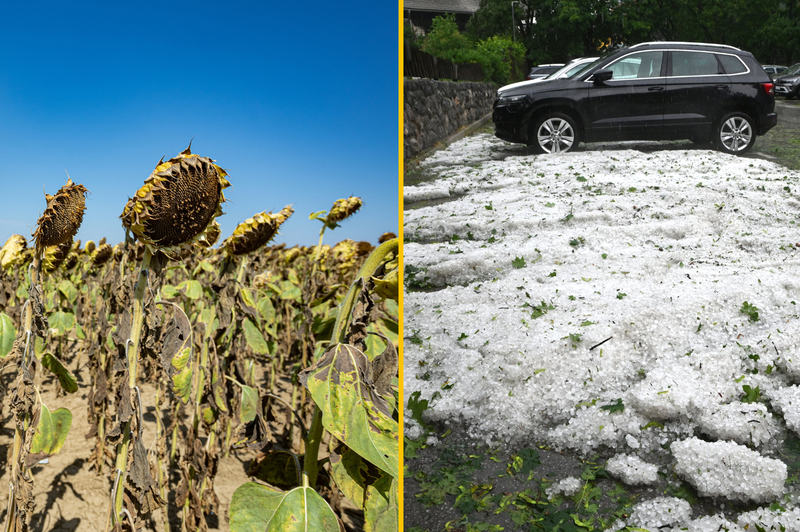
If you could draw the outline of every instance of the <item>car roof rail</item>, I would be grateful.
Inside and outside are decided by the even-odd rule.
[[[680,41],[652,41],[648,42],[639,43],[629,47],[634,48],[641,46],[650,45],[661,45],[665,44],[672,45],[686,45],[705,46],[709,46],[727,48],[739,51],[741,51],[741,49],[730,45],[711,43],[692,42]]]

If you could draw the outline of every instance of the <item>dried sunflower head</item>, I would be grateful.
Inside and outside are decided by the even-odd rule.
[[[287,265],[295,261],[303,253],[299,248],[295,246],[287,250],[284,255],[284,260]]]
[[[108,261],[114,254],[114,250],[109,245],[104,243],[95,249],[91,256],[92,263],[97,266],[101,265]]]
[[[345,199],[339,199],[335,201],[326,218],[326,225],[331,228],[335,228],[338,224],[358,211],[363,203],[362,198],[352,196]]]
[[[64,266],[65,270],[70,270],[74,268],[77,264],[79,260],[79,255],[72,250],[67,256],[64,262]]]
[[[0,266],[4,269],[8,269],[21,263],[23,259],[23,252],[25,251],[27,244],[26,239],[21,235],[12,235],[5,243],[0,252]]]
[[[381,244],[387,241],[397,238],[397,237],[393,232],[389,232],[382,234],[379,238],[378,242]]]
[[[264,212],[257,214],[238,225],[231,236],[225,240],[222,246],[228,255],[241,255],[253,252],[273,239],[278,233],[279,227],[295,212],[290,204],[276,214]]]
[[[211,248],[218,240],[221,234],[221,228],[219,224],[216,220],[213,220],[205,232],[199,237],[197,241],[197,245],[202,248]]]
[[[75,184],[69,178],[67,182],[54,196],[46,194],[47,206],[44,212],[37,222],[37,226],[33,234],[37,250],[43,249],[49,246],[57,246],[66,242],[72,243],[73,238],[81,225],[85,209],[85,195],[89,192],[83,185]]]
[[[46,272],[51,272],[61,265],[67,257],[72,247],[73,241],[70,239],[60,244],[46,247],[43,254],[42,269]]]
[[[354,241],[350,239],[345,239],[334,246],[333,251],[333,255],[338,263],[337,266],[338,270],[343,273],[348,271],[354,267],[358,252],[358,244]]]
[[[90,254],[95,250],[96,246],[95,242],[94,241],[88,240],[90,241],[87,241],[84,248],[84,252],[88,254]]]
[[[161,160],[143,185],[127,203],[121,216],[124,227],[132,231],[136,237],[154,251],[158,249],[170,253],[187,247],[200,238],[216,217],[222,214],[221,205],[224,200],[223,190],[231,185],[226,179],[227,173],[211,159],[191,153],[191,145],[179,155],[165,162]]]

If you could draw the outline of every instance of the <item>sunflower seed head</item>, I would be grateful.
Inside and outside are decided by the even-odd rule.
[[[381,235],[378,240],[379,244],[382,244],[387,241],[397,238],[397,237],[393,232],[388,232]]]
[[[86,242],[84,249],[85,253],[91,254],[95,249],[96,248],[96,244],[92,241],[91,240]]]
[[[257,214],[238,225],[231,236],[224,241],[223,247],[228,255],[241,255],[253,252],[269,242],[278,234],[279,227],[295,212],[290,204],[276,214],[264,212]]]
[[[104,243],[96,248],[91,256],[92,263],[97,266],[101,265],[108,261],[113,255],[113,249],[109,245]]]
[[[297,247],[293,247],[285,251],[284,260],[287,265],[291,263],[295,260],[302,255],[301,249]]]
[[[64,266],[65,270],[70,270],[74,268],[77,264],[79,260],[79,257],[77,253],[72,250],[67,256],[64,262]]]
[[[66,184],[54,195],[45,194],[47,201],[47,207],[38,221],[33,235],[37,249],[43,249],[49,246],[56,246],[68,241],[71,245],[74,236],[77,232],[82,222],[85,209],[85,197],[88,191],[83,185],[75,184],[69,178]]]
[[[352,196],[344,199],[339,199],[335,201],[326,218],[328,226],[332,228],[336,227],[338,223],[351,216],[359,210],[363,203],[362,198]]]
[[[60,244],[46,247],[43,254],[42,269],[46,272],[51,272],[60,266],[66,259],[72,247],[73,241],[70,239]]]
[[[227,173],[209,158],[193,154],[189,147],[184,152],[166,162],[162,159],[143,185],[127,203],[121,216],[124,228],[131,230],[139,240],[151,248],[163,250],[168,253],[175,252],[199,239],[217,216],[222,214],[221,205],[224,200],[223,190],[231,184],[226,180]]]

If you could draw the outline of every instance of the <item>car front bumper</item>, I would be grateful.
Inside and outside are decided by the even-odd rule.
[[[800,84],[776,84],[774,87],[775,95],[783,95],[785,96],[790,95],[797,95]]]

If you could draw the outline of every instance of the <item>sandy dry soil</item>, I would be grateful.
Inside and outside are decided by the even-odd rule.
[[[33,467],[35,510],[30,530],[63,532],[82,531],[103,531],[106,525],[112,481],[110,474],[112,468],[109,462],[101,475],[91,466],[90,457],[95,440],[84,439],[90,428],[87,419],[88,368],[85,355],[80,362],[81,369],[76,372],[77,360],[68,364],[78,379],[79,389],[75,394],[54,396],[55,383],[46,378],[41,389],[50,390],[42,395],[42,400],[51,410],[64,407],[72,411],[73,421],[69,435],[60,453],[50,458],[49,463]],[[226,458],[221,459],[214,487],[220,501],[219,516],[206,516],[211,530],[229,531],[227,516],[231,498],[237,487],[249,480],[246,470],[255,453],[248,451],[234,451]],[[9,474],[6,468],[14,435],[14,425],[8,408],[4,405],[2,413],[2,428],[0,432],[0,464],[4,464],[0,481],[0,521],[5,523],[8,501]],[[171,530],[180,530],[180,511],[174,504],[174,491],[180,479],[174,474],[169,485],[170,492],[167,506],[155,512],[144,530],[163,531],[163,511],[169,511]],[[141,389],[145,413],[145,440],[148,450],[155,448],[155,425],[154,388],[145,384]],[[13,368],[3,379],[3,384],[8,385],[13,373]]]

